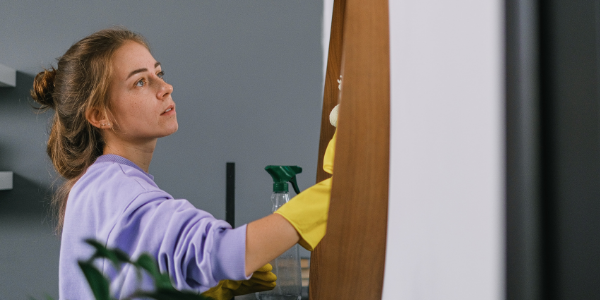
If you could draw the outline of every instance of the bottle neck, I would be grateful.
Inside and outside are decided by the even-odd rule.
[[[271,196],[271,200],[273,204],[272,211],[273,212],[274,212],[282,206],[289,201],[289,195],[288,193],[280,192],[274,192]]]

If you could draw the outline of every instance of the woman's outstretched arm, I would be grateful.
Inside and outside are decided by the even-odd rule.
[[[285,218],[278,214],[272,214],[268,216],[252,222],[247,225],[245,263],[245,272],[247,276],[280,255],[298,242],[300,237],[296,230]]]
[[[311,252],[325,235],[332,184],[332,177],[316,184],[297,195],[273,214],[248,224],[246,234],[245,273],[249,275],[287,250],[297,243]],[[327,147],[323,162],[323,168],[328,174],[333,174],[333,166],[336,136],[334,136]]]

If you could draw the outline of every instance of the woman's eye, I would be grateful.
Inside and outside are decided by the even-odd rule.
[[[165,71],[159,71],[161,72],[157,73],[157,77],[161,78],[162,80],[163,78],[165,73],[163,72]]]
[[[145,81],[142,77],[142,79],[138,80],[135,85],[138,87],[143,87],[145,85]]]

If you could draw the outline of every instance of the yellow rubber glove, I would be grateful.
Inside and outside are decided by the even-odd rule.
[[[280,208],[275,212],[286,218],[299,234],[301,238],[298,243],[307,250],[312,251],[322,239],[325,234],[330,198],[332,177],[318,183],[307,189],[296,196]],[[333,164],[335,149],[336,134],[329,143],[324,156],[323,165],[323,169],[330,174],[333,174]]]
[[[255,271],[250,279],[241,281],[225,280],[220,281],[218,285],[201,294],[204,296],[209,297],[215,300],[230,300],[235,296],[248,294],[256,292],[271,290],[276,287],[276,280],[277,278],[275,274],[271,272],[272,268],[271,264],[267,264]]]
[[[336,134],[335,132],[327,147],[324,156],[323,163],[323,167],[324,171],[330,174],[333,174],[333,166],[335,150],[336,138]]]

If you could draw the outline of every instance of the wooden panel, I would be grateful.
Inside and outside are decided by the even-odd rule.
[[[332,109],[337,105],[339,96],[338,81],[341,71],[341,67],[343,28],[344,12],[346,0],[335,0],[333,10],[330,39],[324,91],[320,138],[316,182],[324,180],[332,176],[323,170],[323,158],[326,148],[334,133],[336,128],[330,124],[329,115]],[[323,241],[314,250],[311,255],[309,286],[309,299],[315,299],[314,295],[320,287],[319,273],[318,269],[322,262],[321,249],[326,243],[326,236]]]
[[[318,289],[311,288],[312,300],[347,299],[381,299],[385,259],[389,170],[389,115],[390,93],[389,68],[389,25],[387,0],[362,1],[347,0],[344,14],[342,74],[343,78],[341,103],[339,116],[332,196],[326,237],[321,244],[319,264],[314,268]]]

